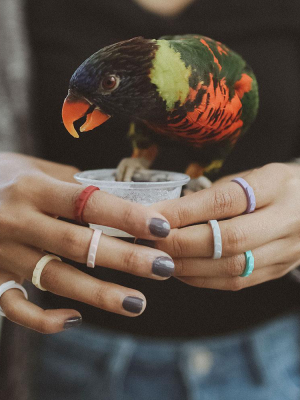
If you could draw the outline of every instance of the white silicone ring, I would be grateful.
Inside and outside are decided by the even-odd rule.
[[[97,250],[99,243],[100,238],[103,230],[95,229],[92,237],[89,249],[87,260],[87,267],[93,268],[95,267],[95,263]]]
[[[7,290],[14,289],[18,289],[22,291],[27,301],[28,299],[28,294],[24,287],[13,280],[6,282],[1,285],[0,286],[0,298]],[[0,308],[0,315],[4,317],[6,316],[1,307]]]
[[[219,224],[217,220],[209,220],[208,222],[210,225],[212,229],[214,241],[214,250],[213,259],[220,259],[222,255],[222,245],[221,232],[219,226]]]
[[[43,291],[48,291],[42,287],[40,283],[41,274],[45,266],[52,260],[57,260],[61,261],[61,259],[57,256],[50,254],[43,256],[36,265],[36,266],[33,272],[32,279],[32,283],[39,289]]]

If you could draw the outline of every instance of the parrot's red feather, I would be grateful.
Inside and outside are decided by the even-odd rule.
[[[216,142],[228,138],[233,144],[237,140],[243,125],[241,118],[242,105],[239,94],[240,94],[240,89],[230,100],[229,95],[229,90],[226,84],[225,77],[220,80],[216,88],[214,86],[213,75],[210,73],[210,82],[208,86],[204,86],[199,83],[196,89],[190,89],[190,93],[187,100],[193,101],[199,89],[203,87],[206,91],[199,106],[192,111],[187,113],[185,117],[178,122],[175,123],[170,119],[168,126],[150,126],[157,132],[169,135],[182,137],[198,148],[207,142]],[[249,85],[251,78],[242,77],[240,82],[244,84],[244,89],[252,89]]]

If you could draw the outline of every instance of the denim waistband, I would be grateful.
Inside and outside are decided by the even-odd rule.
[[[51,356],[51,352],[57,352],[74,357],[74,350],[79,360],[87,360],[96,366],[100,361],[106,365],[104,369],[109,376],[108,393],[107,398],[119,400],[127,374],[135,375],[145,369],[148,375],[152,370],[155,377],[158,372],[163,374],[167,371],[178,373],[187,393],[186,399],[195,400],[199,398],[195,393],[199,392],[199,386],[212,388],[207,398],[202,392],[201,399],[220,398],[216,395],[211,396],[216,387],[216,382],[226,382],[232,386],[234,381],[237,388],[244,383],[246,387],[263,387],[267,386],[280,392],[277,398],[297,398],[299,391],[299,387],[291,385],[287,377],[288,384],[284,386],[280,383],[280,379],[286,372],[300,368],[300,314],[291,314],[249,330],[225,336],[206,339],[176,340],[153,339],[83,327],[70,330],[45,339],[46,347],[46,360]],[[265,398],[254,395],[257,397],[246,396],[243,400]],[[285,397],[288,389],[290,393],[289,397]],[[300,374],[296,373],[296,379]],[[77,361],[81,363],[87,361]]]

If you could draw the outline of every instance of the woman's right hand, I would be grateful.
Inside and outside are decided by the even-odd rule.
[[[4,153],[0,155],[0,264],[0,284],[12,279],[20,282],[24,279],[31,281],[33,271],[38,261],[47,253],[52,253],[80,263],[86,263],[93,230],[57,219],[61,217],[70,220],[74,219],[74,204],[83,187],[73,181],[73,174],[77,172],[76,168],[16,154]],[[128,316],[138,316],[145,310],[146,298],[139,291],[96,279],[63,262],[52,260],[45,267],[41,275],[41,285],[50,292],[95,306],[108,311]],[[169,224],[161,214],[147,207],[129,202],[102,191],[96,191],[89,199],[84,210],[83,219],[91,223],[105,225],[126,231],[136,237],[151,240],[157,240],[167,236],[169,232]],[[155,249],[130,243],[102,234],[96,256],[96,264],[144,277],[161,280],[168,278],[173,273],[174,267],[172,259],[164,252]],[[26,300],[20,290],[11,289],[4,293],[0,300],[0,304],[8,319],[32,329],[45,333],[54,333],[77,324],[81,316],[76,310],[43,310]]]

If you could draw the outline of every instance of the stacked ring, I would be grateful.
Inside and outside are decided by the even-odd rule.
[[[210,225],[212,229],[214,242],[214,248],[213,259],[220,259],[222,255],[222,243],[221,234],[218,222],[217,220],[209,220],[208,222]]]
[[[87,187],[80,193],[75,202],[74,215],[75,219],[78,223],[82,224],[84,223],[83,218],[83,214],[84,208],[89,198],[95,190],[101,190],[97,187],[92,185]]]
[[[24,287],[13,280],[6,282],[1,285],[0,286],[0,298],[7,290],[14,289],[18,289],[22,291],[27,301],[28,299],[28,294]],[[6,316],[1,307],[0,308],[0,315],[5,317]]]
[[[32,283],[39,289],[43,291],[48,291],[42,287],[40,283],[41,274],[46,265],[52,260],[56,260],[61,261],[61,259],[57,256],[50,254],[43,256],[38,262],[33,272],[32,279]]]
[[[249,249],[249,251],[244,252],[246,261],[246,266],[244,272],[239,276],[241,277],[245,277],[250,276],[254,269],[254,258],[252,253]]]
[[[246,195],[247,199],[247,207],[245,213],[244,211],[245,214],[250,213],[251,213],[255,210],[256,206],[256,201],[254,192],[251,186],[242,178],[238,178],[240,177],[231,180],[234,182],[240,185],[244,191]]]
[[[93,233],[93,234],[90,245],[87,260],[87,267],[94,268],[95,266],[95,262],[97,250],[99,243],[100,238],[102,233],[102,230],[95,229]]]

